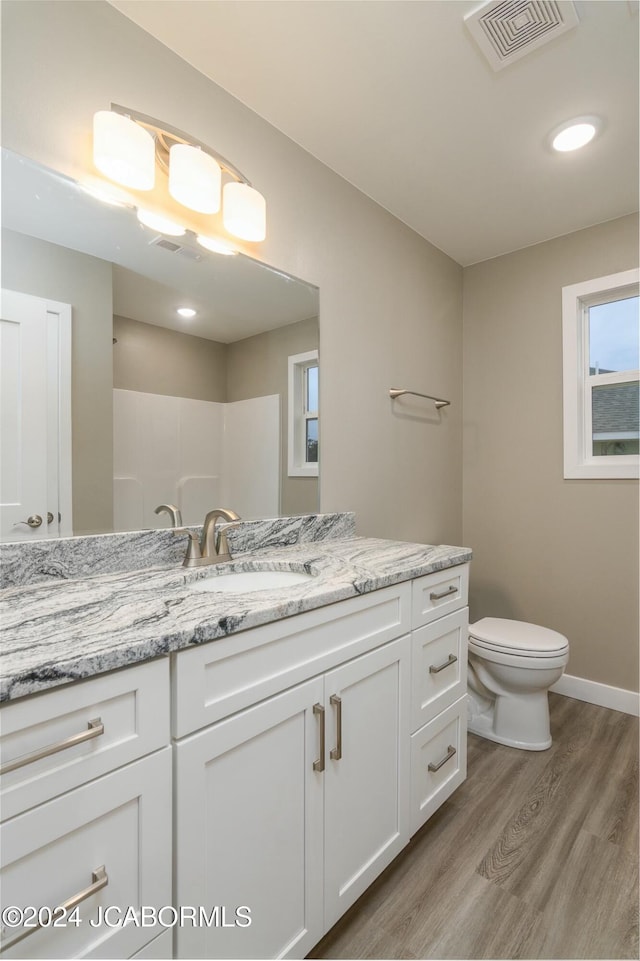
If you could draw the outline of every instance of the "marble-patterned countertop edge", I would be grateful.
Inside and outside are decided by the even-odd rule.
[[[177,566],[101,575],[58,583],[6,589],[0,596],[0,614],[3,635],[0,653],[0,701],[8,701],[178,651],[447,568],[463,564],[472,558],[468,548],[353,537],[328,541],[308,542],[286,547],[270,547],[235,556],[233,563],[190,570]],[[294,569],[314,574],[307,582],[284,589],[230,594],[192,592],[188,586],[193,580],[218,576],[231,570],[257,568],[264,569]]]

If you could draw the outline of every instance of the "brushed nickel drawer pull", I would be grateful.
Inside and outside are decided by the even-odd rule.
[[[447,749],[447,753],[444,758],[437,763],[430,762],[428,765],[428,771],[432,772],[436,772],[448,761],[456,755],[456,751],[455,746],[449,745]]]
[[[457,662],[457,658],[454,654],[450,654],[447,661],[442,664],[438,666],[431,665],[429,668],[429,674],[436,674],[440,672],[449,666]]]
[[[322,772],[325,770],[325,708],[321,704],[317,703],[313,707],[313,711],[314,715],[318,715],[320,719],[320,758],[313,762],[313,771]]]
[[[329,703],[337,708],[336,724],[337,726],[337,738],[336,747],[330,750],[330,758],[335,761],[342,759],[342,701],[340,697],[336,695],[331,695]]]
[[[447,589],[440,593],[434,592],[430,592],[430,600],[434,601],[442,599],[450,595],[457,593],[458,589],[456,586],[452,585],[447,588]]]
[[[63,918],[77,906],[108,885],[109,880],[104,864],[92,871],[92,882],[88,887],[74,895],[52,910],[52,914],[60,913]],[[40,929],[43,925],[36,921],[33,927],[24,929],[14,936],[0,943],[0,953],[8,949]]]
[[[99,717],[88,722],[88,729],[85,731],[43,748],[10,761],[0,767],[0,776],[34,762],[95,738],[104,733],[104,725]]]

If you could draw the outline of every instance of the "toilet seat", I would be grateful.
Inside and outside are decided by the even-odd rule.
[[[552,658],[562,656],[568,653],[569,645],[567,638],[555,631],[530,623],[507,619],[487,617],[469,626],[469,636],[470,648],[480,654],[484,651],[498,654],[532,658]]]

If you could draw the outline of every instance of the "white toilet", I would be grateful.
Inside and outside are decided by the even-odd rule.
[[[529,623],[499,618],[484,618],[469,626],[468,668],[468,731],[505,745],[532,751],[545,750],[551,746],[548,700],[548,689],[562,676],[569,657],[569,644],[564,636],[552,630]]]

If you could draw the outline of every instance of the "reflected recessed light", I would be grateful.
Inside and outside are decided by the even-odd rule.
[[[551,137],[551,142],[553,149],[559,152],[569,152],[580,148],[586,145],[595,137],[600,125],[598,119],[594,117],[582,117],[566,122],[552,132]]]
[[[210,251],[224,255],[234,255],[238,252],[230,246],[224,241],[206,236],[202,235],[197,235],[197,241],[201,246]]]
[[[144,225],[160,233],[172,236],[182,236],[186,233],[186,229],[181,225],[157,213],[143,209],[138,209],[137,214],[138,220]]]
[[[181,307],[177,309],[177,313],[182,317],[188,319],[193,318],[196,314],[196,310],[188,307]]]

